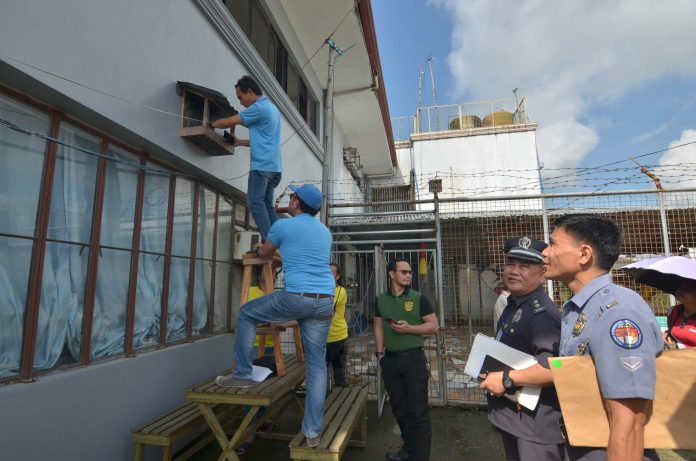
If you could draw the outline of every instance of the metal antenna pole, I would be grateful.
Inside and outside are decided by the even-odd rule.
[[[432,87],[433,98],[436,117],[436,131],[439,131],[440,127],[439,122],[439,114],[437,101],[436,94],[436,86],[435,82],[433,69],[432,64],[433,59],[431,55],[427,59],[429,65]]]
[[[322,164],[322,193],[324,197],[321,208],[321,212],[322,222],[328,226],[328,194],[329,164],[333,151],[333,107],[334,85],[334,68],[336,56],[342,54],[343,50],[340,48],[329,38],[325,42],[329,47],[328,75],[324,111],[324,156]]]
[[[424,75],[424,71],[419,68],[418,71],[419,76],[418,93],[417,121],[416,122],[416,133],[420,133],[422,129],[422,124],[421,120],[422,114],[422,91]]]

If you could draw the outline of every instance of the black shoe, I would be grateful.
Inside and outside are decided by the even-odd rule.
[[[410,458],[404,447],[397,452],[391,451],[386,453],[386,459],[389,461],[408,461]]]

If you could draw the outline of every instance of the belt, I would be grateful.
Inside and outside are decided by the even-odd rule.
[[[423,351],[423,347],[417,347],[419,348],[415,348],[403,351],[393,351],[385,350],[385,355],[391,357],[404,357],[412,355],[419,353]]]
[[[319,299],[324,298],[329,298],[333,296],[333,295],[328,294],[312,293],[292,293],[294,294],[309,298]]]

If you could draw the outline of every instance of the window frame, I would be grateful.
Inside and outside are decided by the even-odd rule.
[[[99,157],[97,163],[89,242],[79,244],[89,251],[84,290],[84,305],[79,356],[73,362],[55,365],[49,368],[34,369],[35,349],[39,333],[38,320],[42,291],[41,287],[47,244],[76,243],[48,237],[48,229],[52,190],[55,176],[58,142],[47,140],[44,155],[42,177],[39,188],[35,231],[32,237],[11,235],[7,237],[20,237],[32,243],[23,332],[18,373],[0,379],[0,385],[16,382],[30,382],[36,377],[57,371],[80,367],[104,361],[141,354],[153,349],[170,346],[230,332],[231,319],[229,313],[225,330],[216,332],[211,323],[214,309],[215,263],[209,286],[211,295],[205,311],[206,322],[205,333],[194,335],[192,331],[195,276],[195,265],[200,256],[196,256],[200,191],[205,190],[215,195],[213,246],[217,243],[219,205],[223,199],[232,206],[233,217],[238,202],[197,177],[192,179],[194,191],[191,248],[189,259],[189,280],[186,310],[186,336],[177,342],[166,342],[167,293],[172,252],[171,246],[175,179],[184,173],[149,156],[148,152],[140,150],[24,94],[0,84],[0,94],[44,113],[49,119],[47,136],[58,140],[61,126],[66,123],[99,139],[100,145],[99,154],[108,155],[110,148],[115,147],[134,156],[140,165],[137,177],[133,223],[132,243],[130,248],[120,248],[101,242],[101,237],[105,188],[108,158]],[[160,337],[157,346],[135,349],[133,345],[134,325],[138,270],[141,253],[154,254],[140,249],[142,231],[146,173],[144,166],[152,164],[170,171],[165,252],[165,272],[162,289],[163,296],[160,308]],[[130,252],[126,314],[123,352],[94,359],[90,359],[94,306],[101,249],[115,249]],[[214,250],[212,261],[234,266],[234,225],[229,231],[229,251],[227,255],[217,255]],[[232,310],[232,287],[230,283],[225,307],[230,314]]]

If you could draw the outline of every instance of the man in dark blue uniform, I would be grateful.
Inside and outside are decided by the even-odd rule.
[[[562,356],[592,355],[610,427],[608,446],[600,449],[567,445],[568,457],[571,461],[582,460],[586,461],[659,459],[654,450],[644,450],[644,428],[648,421],[654,397],[656,370],[656,356],[662,349],[662,337],[652,310],[637,293],[612,283],[609,273],[618,258],[623,234],[612,220],[598,215],[579,214],[562,216],[555,223],[556,227],[550,238],[550,246],[543,251],[546,277],[564,282],[574,295],[564,304],[560,351]]]
[[[561,461],[564,455],[564,440],[559,427],[560,410],[548,362],[549,357],[558,356],[561,324],[561,313],[543,289],[544,274],[542,250],[548,246],[545,242],[525,236],[511,238],[505,245],[506,259],[502,277],[511,295],[497,325],[497,339],[508,346],[534,356],[539,363],[527,369],[488,373],[479,386],[488,391],[489,420],[501,433],[507,460],[532,461],[542,460]],[[543,387],[538,405],[533,411],[520,406],[506,397],[506,393],[514,393],[516,388],[529,385]]]

